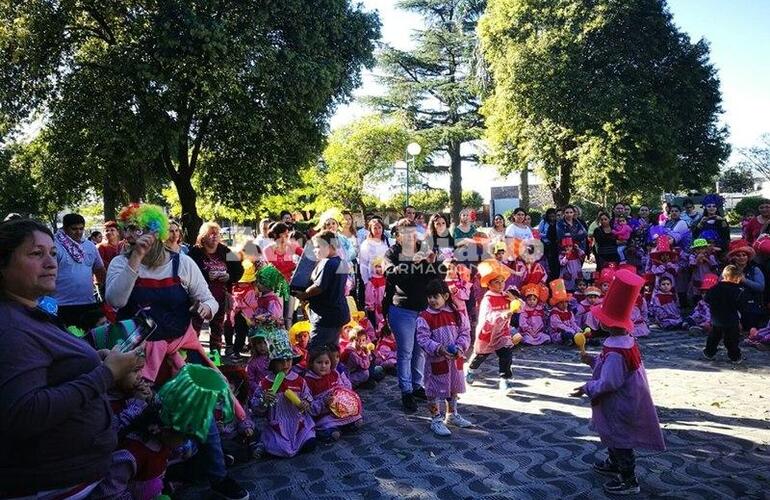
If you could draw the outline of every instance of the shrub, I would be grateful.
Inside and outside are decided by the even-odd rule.
[[[747,211],[752,210],[755,214],[758,213],[758,207],[766,199],[761,197],[746,197],[739,201],[736,205],[734,211],[741,217],[746,215]]]

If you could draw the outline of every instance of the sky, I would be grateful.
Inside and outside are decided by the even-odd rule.
[[[710,45],[712,62],[718,71],[722,92],[724,113],[722,119],[730,131],[729,141],[733,148],[732,163],[738,160],[737,149],[754,145],[762,134],[770,132],[770,0],[669,0],[668,4],[676,25],[695,41],[704,38]],[[362,0],[365,10],[378,10],[382,24],[382,41],[401,49],[411,48],[410,34],[421,26],[421,17],[396,9],[396,0]],[[501,185],[518,183],[515,178],[502,179],[491,169],[472,166],[463,166],[463,188],[477,190],[488,200],[490,185]],[[331,121],[332,129],[346,124],[371,111],[355,102],[338,108]],[[374,78],[375,70],[363,74],[363,85],[355,92],[355,96],[375,95],[383,91]],[[431,179],[432,186],[448,188],[448,178]]]

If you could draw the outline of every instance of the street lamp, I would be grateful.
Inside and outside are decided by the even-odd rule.
[[[406,160],[399,160],[395,163],[394,170],[404,170],[406,178],[406,192],[405,205],[409,206],[409,164],[411,163],[413,168],[416,158],[416,156],[419,155],[422,149],[420,145],[416,142],[412,142],[407,145],[406,150]]]

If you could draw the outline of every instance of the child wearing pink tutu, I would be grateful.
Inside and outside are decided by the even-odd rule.
[[[313,397],[313,402],[310,409],[310,414],[314,417],[317,435],[320,439],[328,441],[335,441],[339,439],[342,432],[359,428],[363,423],[361,398],[352,390],[351,383],[347,376],[332,369],[331,357],[327,347],[320,350],[310,352],[308,359],[308,370],[306,374],[306,382]],[[340,414],[338,409],[334,408],[334,398],[340,388],[348,390],[343,392],[345,398],[349,398],[349,404],[344,409],[344,413]]]
[[[464,353],[470,345],[470,327],[467,317],[463,315],[454,307],[448,287],[444,281],[434,280],[427,284],[426,289],[428,308],[419,314],[417,321],[416,341],[426,353],[425,370],[425,390],[431,417],[431,429],[437,436],[450,436],[451,432],[446,424],[464,428],[472,426],[471,422],[460,416],[457,410],[457,396],[465,391],[465,383],[463,375]],[[440,403],[442,399],[446,401],[445,417],[442,418]]]
[[[314,422],[310,414],[313,397],[307,384],[303,378],[291,369],[294,356],[288,337],[285,333],[269,340],[270,361],[269,366],[270,373],[260,381],[252,401],[252,405],[256,414],[265,415],[266,420],[261,432],[260,441],[252,450],[254,458],[260,458],[267,454],[279,457],[292,457],[303,451],[309,451],[315,448],[316,441]],[[276,392],[271,391],[276,375],[283,373],[284,378]],[[286,395],[287,390],[293,391],[299,399],[299,404],[295,405]]]
[[[700,283],[700,299],[689,316],[684,320],[689,329],[689,333],[694,335],[711,332],[711,311],[710,306],[705,299],[706,292],[715,286],[719,281],[719,277],[715,274],[705,274]]]
[[[568,292],[573,292],[576,288],[576,280],[582,277],[582,269],[583,259],[585,256],[585,252],[574,244],[571,237],[566,237],[561,240],[562,251],[559,258],[559,262],[561,267],[560,276],[564,281]]]
[[[551,298],[549,302],[552,307],[550,318],[550,329],[551,341],[554,343],[561,343],[567,345],[571,345],[574,337],[580,330],[574,315],[568,306],[571,296],[567,293],[566,288],[562,279],[558,279],[551,282]]]
[[[552,342],[551,338],[546,332],[546,326],[544,304],[548,297],[548,290],[543,284],[530,284],[522,286],[521,293],[526,300],[519,317],[519,326],[518,331],[522,336],[522,343],[528,345],[540,345]]]
[[[658,278],[658,286],[656,290],[653,294],[650,306],[650,314],[654,322],[664,329],[669,330],[675,330],[683,327],[683,321],[676,294],[673,291],[673,279],[666,274]]]

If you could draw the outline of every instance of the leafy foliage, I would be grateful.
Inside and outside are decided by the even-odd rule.
[[[729,168],[722,173],[719,179],[719,185],[720,191],[730,193],[748,193],[754,191],[754,175],[751,170],[741,166],[737,166]]]
[[[479,81],[476,77],[477,53],[476,23],[487,2],[479,0],[402,0],[397,4],[400,8],[420,14],[424,18],[425,28],[414,33],[416,48],[411,51],[401,51],[387,46],[379,56],[379,65],[383,71],[382,83],[388,88],[385,97],[371,98],[372,103],[384,113],[402,115],[409,125],[419,132],[419,142],[424,149],[417,163],[418,168],[433,172],[450,172],[451,213],[456,217],[462,207],[461,163],[465,160],[475,160],[475,155],[462,153],[461,145],[480,138],[483,124],[479,109]],[[447,157],[450,165],[444,166]]]
[[[566,204],[575,192],[588,197],[625,196],[646,191],[674,191],[709,185],[730,150],[725,142],[726,130],[718,125],[721,99],[716,71],[708,60],[709,50],[705,41],[693,42],[676,28],[663,0],[596,1],[570,0],[490,0],[488,9],[479,24],[483,52],[495,85],[483,108],[488,127],[486,136],[504,170],[519,170],[533,164],[550,187],[557,207]]]
[[[754,215],[758,214],[758,207],[765,201],[765,198],[759,197],[746,197],[739,201],[732,210],[742,217],[746,215],[750,210]]]
[[[739,168],[759,173],[765,180],[770,180],[770,134],[764,134],[757,145],[749,148],[743,148],[739,150],[740,157]]]
[[[0,2],[0,133],[8,130],[33,111],[47,109],[49,153],[69,172],[81,176],[87,186],[100,189],[114,182],[146,194],[148,181],[160,185],[172,180],[179,196],[183,221],[190,235],[196,233],[199,222],[193,176],[221,202],[242,208],[293,185],[297,170],[321,151],[327,119],[336,104],[347,100],[360,81],[360,66],[373,64],[373,41],[380,36],[377,14],[363,12],[346,0],[286,0],[279,2],[192,0],[160,0],[148,3],[135,0],[107,0],[96,2],[30,0]]]

